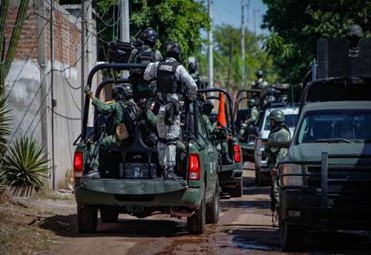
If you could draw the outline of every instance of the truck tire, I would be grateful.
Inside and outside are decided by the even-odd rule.
[[[93,233],[96,231],[97,225],[97,217],[98,209],[94,207],[90,206],[86,206],[78,205],[77,208],[77,221],[78,231],[81,233]]]
[[[302,248],[304,234],[304,230],[303,228],[299,226],[291,225],[283,221],[280,221],[279,228],[281,244],[282,249],[285,251],[297,251],[301,246]]]
[[[236,185],[235,188],[231,189],[230,191],[230,195],[233,197],[242,197],[243,193],[243,179],[241,178],[237,183],[236,181]]]
[[[187,218],[187,229],[190,234],[200,234],[204,233],[205,229],[206,217],[206,211],[205,196],[202,197],[201,203],[199,208],[195,210],[195,213],[191,216]]]
[[[104,223],[112,223],[117,221],[118,219],[119,214],[116,209],[110,208],[102,208],[100,209],[100,213],[101,221]]]
[[[206,223],[216,223],[219,221],[220,207],[220,198],[219,183],[217,180],[215,189],[214,194],[210,202],[207,204],[206,209]]]

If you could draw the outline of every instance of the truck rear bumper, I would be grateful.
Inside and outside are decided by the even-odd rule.
[[[183,206],[191,208],[196,208],[200,205],[202,194],[202,189],[195,187],[187,187],[186,181],[174,181],[152,180],[129,180],[99,179],[96,180],[91,179],[87,180],[80,180],[79,184],[75,186],[75,196],[77,204],[111,206],[126,206],[135,205],[145,207]]]
[[[362,206],[356,205],[334,205],[330,199],[328,208],[321,207],[321,195],[315,192],[307,193],[297,190],[286,189],[280,192],[280,210],[281,218],[286,222],[290,224],[303,226],[307,229],[316,230],[340,230],[338,229],[347,230],[371,230],[371,204]]]

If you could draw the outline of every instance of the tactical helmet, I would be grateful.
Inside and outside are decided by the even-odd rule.
[[[150,27],[149,27],[140,33],[139,38],[146,44],[151,46],[155,44],[158,38],[158,34],[157,31]]]
[[[178,59],[179,55],[181,54],[181,50],[180,45],[176,42],[170,42],[172,43],[168,43],[166,48],[166,52],[168,57],[175,57],[173,58]]]
[[[349,26],[347,30],[346,36],[349,37],[356,37],[360,38],[363,37],[363,30],[361,26],[357,24],[353,24]]]
[[[250,108],[255,106],[255,99],[251,98],[249,98],[248,101],[248,105]]]
[[[272,113],[269,114],[269,118],[276,121],[277,122],[284,122],[285,120],[285,116],[282,110],[277,109],[270,112]]]
[[[198,70],[198,65],[197,61],[194,57],[190,57],[188,60],[188,71],[191,73],[196,73]]]
[[[262,78],[264,74],[262,70],[258,70],[256,73],[256,75],[258,78]]]
[[[125,84],[121,86],[115,86],[112,90],[112,98],[116,101],[121,101],[131,99],[133,96],[133,91],[131,85],[127,84]]]
[[[212,101],[209,100],[205,102],[202,106],[202,113],[204,113],[208,115],[210,114],[214,107],[214,105]]]

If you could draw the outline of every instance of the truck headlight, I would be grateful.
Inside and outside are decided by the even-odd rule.
[[[282,164],[280,168],[280,175],[281,173],[280,180],[281,186],[304,186],[304,177],[302,176],[296,176],[296,174],[300,175],[306,173],[305,168],[303,165],[295,164]],[[291,175],[289,176],[281,176],[287,174]]]

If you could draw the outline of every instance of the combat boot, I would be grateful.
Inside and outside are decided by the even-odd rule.
[[[100,174],[98,169],[96,169],[92,168],[92,169],[88,171],[88,173],[83,176],[84,178],[91,179],[97,179],[101,178]]]
[[[174,167],[168,167],[165,172],[165,179],[168,180],[180,180],[183,178],[175,174],[174,169]]]
[[[222,164],[229,165],[229,164],[233,164],[233,161],[230,157],[228,153],[224,153],[222,156]]]

